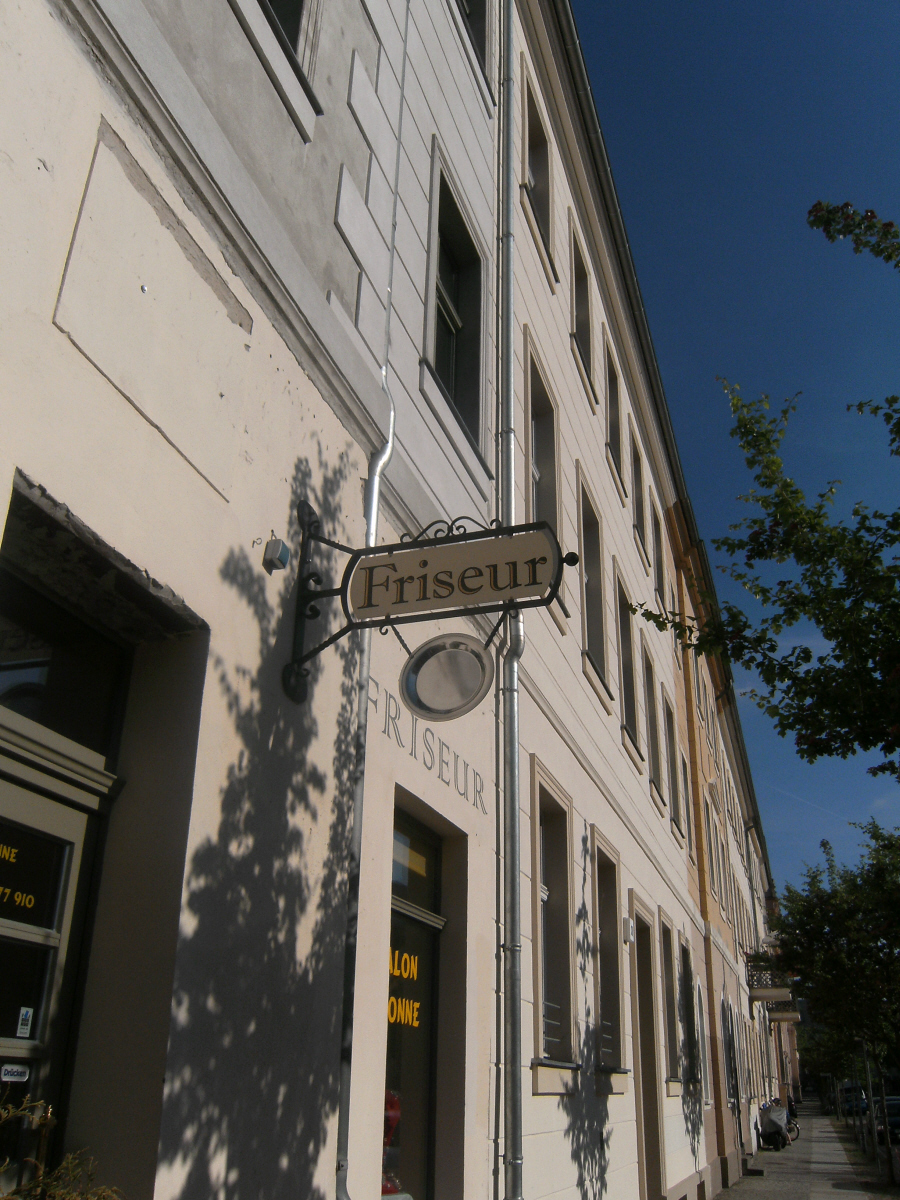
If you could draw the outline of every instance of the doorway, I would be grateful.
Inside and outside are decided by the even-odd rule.
[[[635,988],[634,1013],[634,1063],[638,1137],[639,1175],[643,1200],[660,1200],[665,1194],[664,1182],[659,1084],[659,1060],[656,1030],[656,1003],[654,983],[654,963],[652,925],[636,913],[633,980]]]

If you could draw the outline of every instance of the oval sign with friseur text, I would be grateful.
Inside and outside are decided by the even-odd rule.
[[[550,602],[558,589],[561,570],[560,548],[551,528],[538,526],[509,532],[386,547],[367,552],[350,562],[342,591],[347,615],[355,622],[409,619],[451,611],[494,611],[511,604],[533,606]]]

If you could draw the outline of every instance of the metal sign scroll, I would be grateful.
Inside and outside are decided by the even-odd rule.
[[[576,565],[579,557],[571,552],[563,557],[554,530],[545,522],[516,526],[467,529],[470,519],[436,522],[419,533],[396,544],[361,550],[348,547],[321,535],[317,513],[303,501],[297,506],[301,535],[293,656],[282,672],[283,686],[288,697],[298,703],[306,698],[309,660],[354,629],[395,626],[412,622],[482,613],[502,613],[519,609],[549,605],[558,595],[564,565]],[[339,597],[347,623],[309,651],[305,647],[305,623],[320,616],[318,601]],[[312,544],[316,542],[350,555],[339,587],[323,589],[321,577],[310,569]]]

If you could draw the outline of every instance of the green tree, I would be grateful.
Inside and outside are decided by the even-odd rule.
[[[677,614],[638,606],[645,617],[662,628],[673,627],[684,642],[756,672],[761,684],[750,695],[773,720],[780,736],[793,735],[799,756],[808,761],[831,756],[846,758],[860,751],[879,750],[884,758],[869,773],[900,776],[900,511],[882,512],[856,502],[848,519],[834,515],[835,481],[810,500],[787,472],[780,451],[797,396],[772,411],[768,395],[750,401],[726,381],[724,385],[735,421],[731,433],[740,446],[755,486],[741,498],[754,511],[712,543],[732,560],[723,569],[759,603],[763,615],[753,618],[731,601],[716,606],[709,595],[699,622],[689,625]],[[871,210],[861,213],[848,204],[837,206],[819,202],[808,212],[808,224],[823,230],[830,241],[849,236],[856,254],[866,250],[900,269],[900,234],[892,222],[881,222]],[[889,455],[900,456],[900,398],[892,395],[880,403],[869,401],[847,406],[861,414],[881,419],[887,428]],[[816,655],[803,638],[814,627],[826,641],[825,651]],[[784,632],[798,626],[798,644],[785,646]]]
[[[886,831],[873,820],[860,827],[869,839],[857,867],[838,866],[829,842],[821,842],[826,866],[807,868],[802,888],[786,887],[779,913],[772,922],[778,940],[777,967],[796,978],[795,992],[807,1002],[812,1020],[829,1032],[829,1050],[834,1053],[836,1044],[849,1049],[857,1037],[864,1039],[882,1062],[900,1063],[900,830]]]

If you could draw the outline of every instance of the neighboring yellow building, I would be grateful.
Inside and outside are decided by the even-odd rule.
[[[763,946],[773,884],[729,675],[632,613],[642,601],[693,615],[712,583],[693,517],[568,0],[524,0],[515,11],[514,429],[504,431],[500,262],[501,40],[499,0],[71,0],[21,0],[0,12],[0,202],[4,216],[0,308],[0,1063],[10,1099],[34,1096],[54,1106],[49,1159],[83,1146],[128,1200],[333,1198],[346,1183],[352,1197],[488,1200],[504,1190],[504,676],[508,629],[490,637],[497,616],[448,617],[372,640],[364,777],[356,777],[360,638],[339,639],[311,662],[306,701],[288,699],[282,673],[293,656],[301,505],[312,504],[323,536],[310,563],[315,588],[337,587],[350,550],[366,545],[365,485],[397,419],[381,491],[379,543],[461,516],[485,528],[501,514],[504,432],[514,437],[515,522],[548,522],[572,564],[552,605],[524,612],[525,649],[518,677],[523,1195],[705,1200],[735,1182],[754,1147],[758,1104],[797,1075],[794,1031],[752,996],[745,957]],[[412,712],[398,683],[411,645],[461,631],[490,643],[497,674],[483,701],[452,722]],[[27,1171],[39,1134],[0,1128],[0,1193]],[[358,851],[359,938],[345,974],[349,865]],[[308,645],[339,629],[341,604],[332,596],[308,613]],[[286,571],[262,569],[266,545],[281,539],[291,552]],[[352,1030],[341,1009],[355,981]]]

